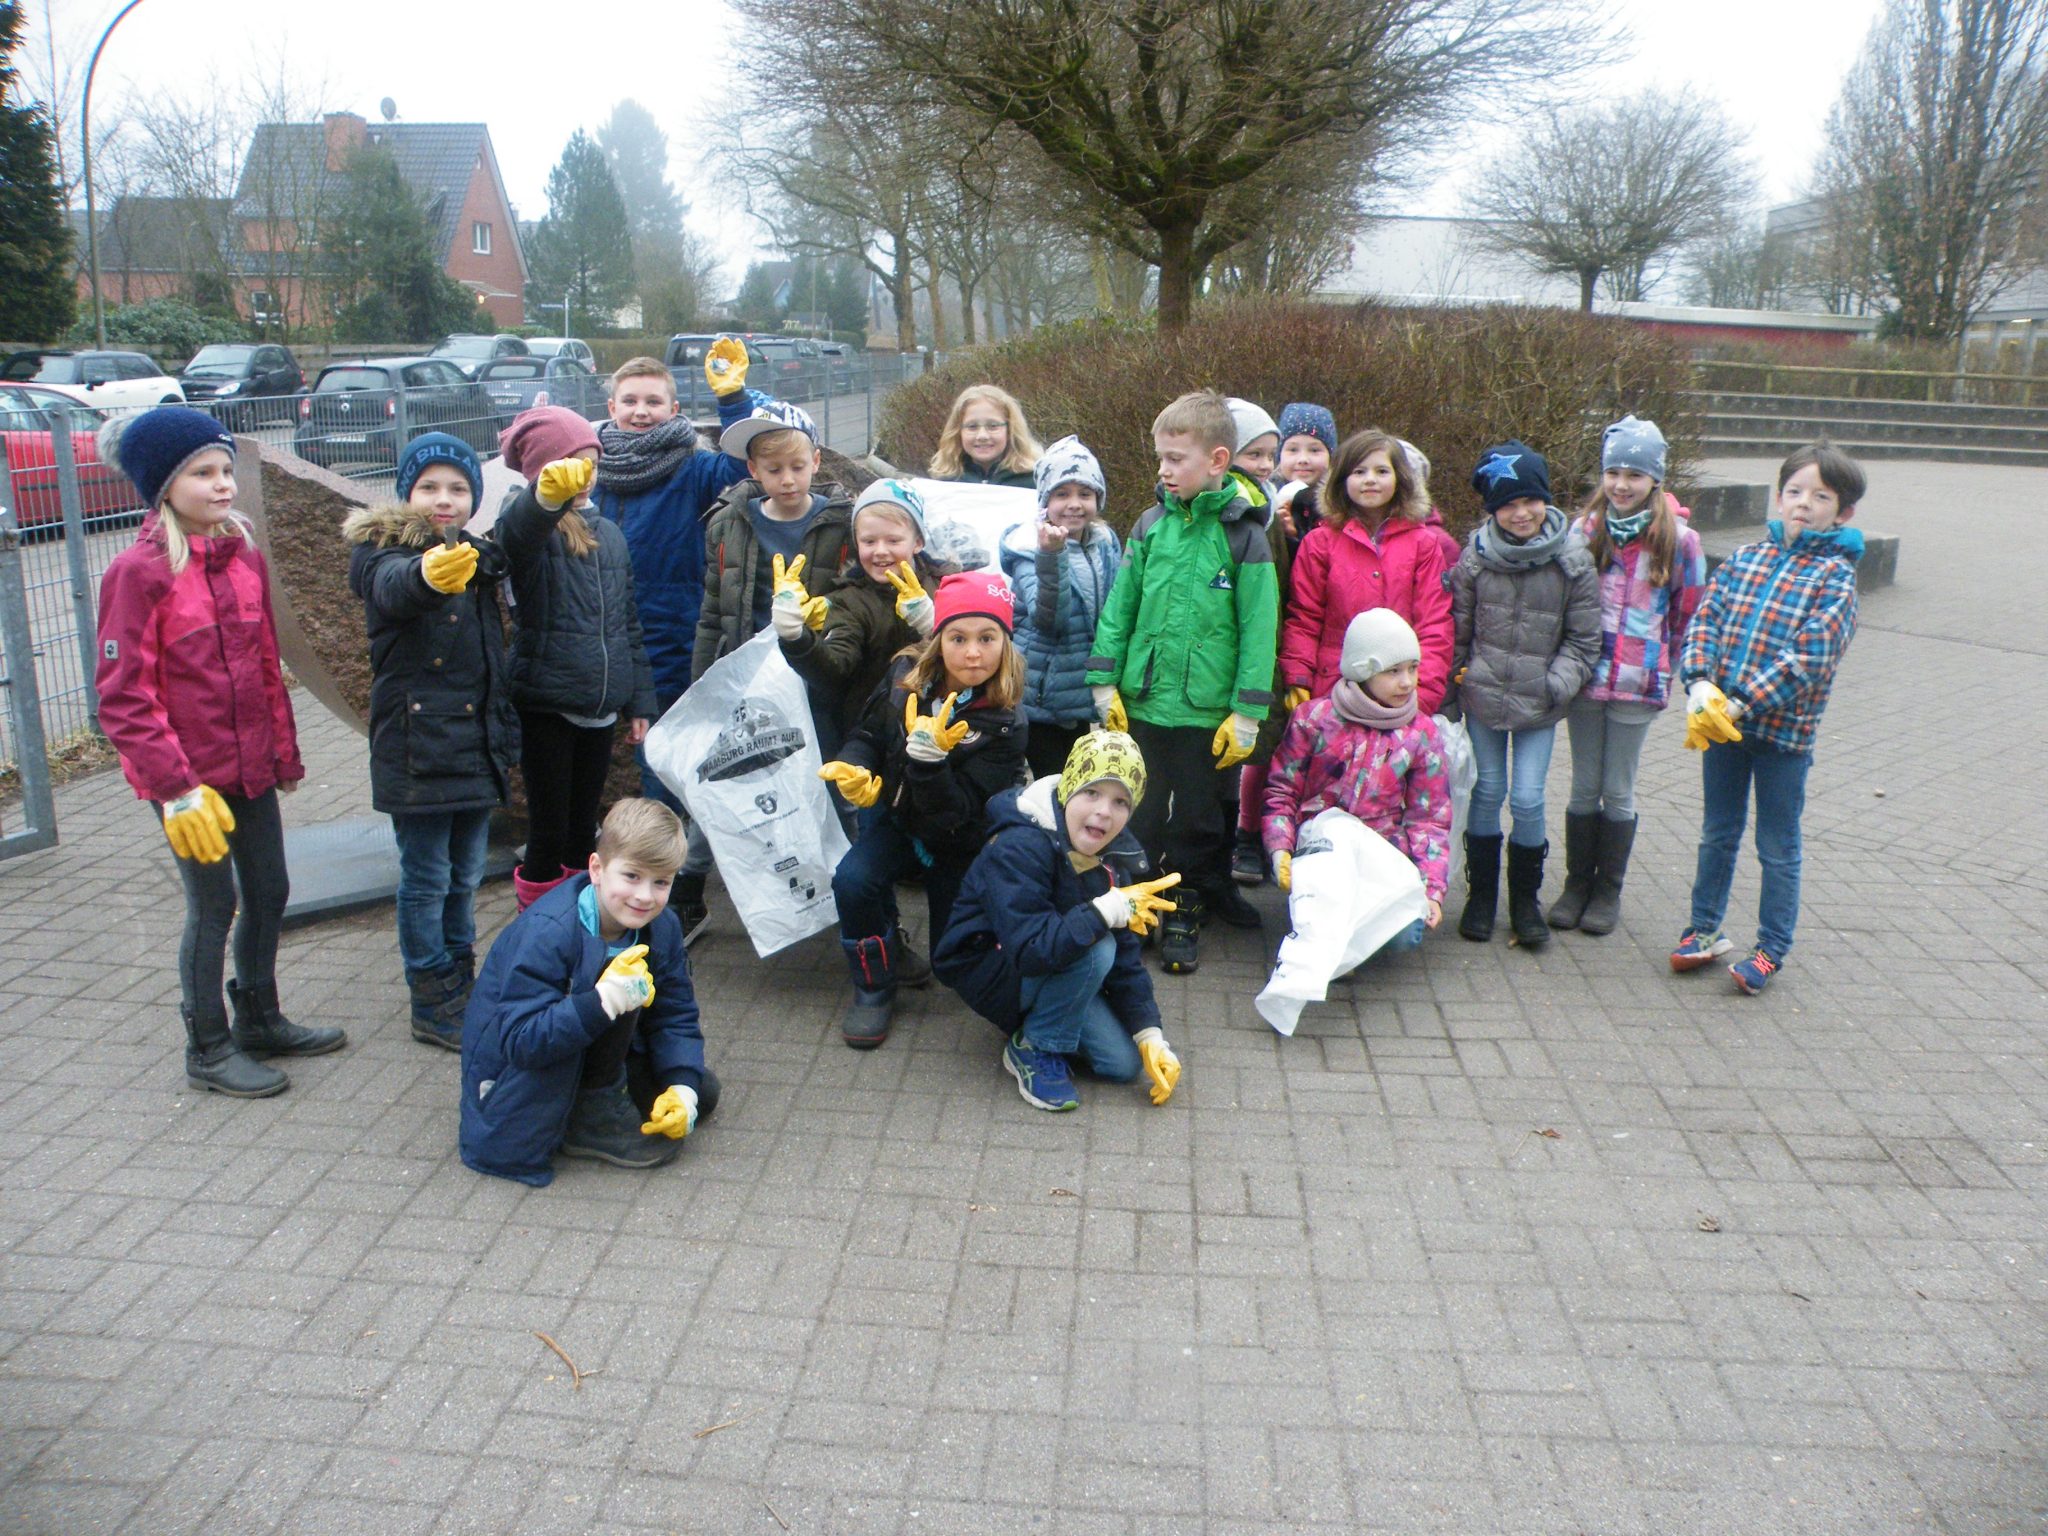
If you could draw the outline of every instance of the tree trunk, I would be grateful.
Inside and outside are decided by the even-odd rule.
[[[1600,272],[1600,268],[1584,268],[1578,273],[1580,284],[1580,308],[1582,312],[1591,313],[1594,307],[1594,299],[1596,286]]]
[[[934,353],[944,351],[947,345],[941,276],[936,257],[928,257],[926,284],[926,290],[929,298],[932,319],[931,326]]]
[[[957,279],[961,295],[961,325],[963,346],[974,346],[977,342],[977,324],[974,309],[974,283],[964,275]]]
[[[914,312],[914,289],[908,261],[899,264],[893,269],[890,280],[891,295],[897,318],[898,349],[904,353],[916,352],[917,347],[917,335]]]
[[[1192,256],[1194,225],[1190,224],[1159,230],[1161,258],[1158,268],[1157,321],[1161,333],[1177,331],[1186,326],[1191,316],[1194,283],[1196,274]]]

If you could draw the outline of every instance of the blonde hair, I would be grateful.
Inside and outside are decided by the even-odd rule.
[[[1172,402],[1158,414],[1151,428],[1155,437],[1168,434],[1192,437],[1205,452],[1221,447],[1234,454],[1237,449],[1236,428],[1224,397],[1212,389],[1187,393]]]
[[[169,507],[167,495],[159,505],[159,528],[164,540],[167,563],[173,576],[181,573],[189,563],[192,539],[178,515]],[[254,547],[254,529],[247,517],[238,511],[230,511],[224,527],[230,527]]]
[[[1374,452],[1386,453],[1395,477],[1395,495],[1383,514],[1383,519],[1401,518],[1418,524],[1426,518],[1429,506],[1426,491],[1399,439],[1377,428],[1364,429],[1341,442],[1326,478],[1322,512],[1326,521],[1336,528],[1353,519],[1365,520],[1366,512],[1352,503],[1347,487],[1348,476]]]
[[[567,551],[571,556],[584,557],[593,553],[598,547],[597,535],[586,519],[573,508],[564,511],[557,522],[556,527],[562,538]]]
[[[1006,630],[1004,656],[991,678],[982,685],[982,697],[995,707],[1014,709],[1022,702],[1026,678],[1026,662],[1013,637]],[[920,696],[944,680],[942,641],[943,629],[939,629],[926,639],[902,650],[898,656],[914,657],[914,663],[901,685]]]
[[[1004,415],[1008,439],[1006,451],[998,465],[999,469],[1026,474],[1034,469],[1043,449],[1031,431],[1019,402],[1005,390],[990,383],[969,386],[956,397],[942,430],[939,443],[928,465],[933,478],[950,479],[962,473],[965,458],[961,446],[961,425],[969,405],[983,400],[997,407]]]
[[[1653,513],[1641,536],[1644,559],[1643,577],[1650,586],[1663,586],[1669,582],[1673,570],[1678,541],[1678,523],[1672,508],[1673,500],[1660,483],[1654,482],[1647,499]],[[1597,488],[1580,509],[1587,522],[1585,542],[1597,570],[1604,572],[1608,563],[1616,552],[1607,524],[1608,499],[1603,489]]]
[[[629,359],[614,370],[609,380],[608,391],[615,391],[622,382],[632,378],[657,376],[668,383],[671,396],[676,395],[673,372],[657,358],[643,355]]]
[[[618,800],[605,817],[596,844],[596,854],[602,863],[625,861],[656,877],[672,876],[681,868],[687,847],[682,821],[669,808],[651,799],[635,797]]]
[[[807,435],[795,428],[784,428],[758,434],[746,445],[746,459],[751,464],[758,457],[784,450],[800,440],[813,446]]]

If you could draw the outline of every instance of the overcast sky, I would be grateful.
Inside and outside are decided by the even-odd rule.
[[[144,0],[108,43],[93,92],[103,118],[126,96],[213,91],[280,54],[331,109],[351,109],[373,120],[387,95],[406,121],[486,121],[509,189],[522,218],[545,213],[545,176],[572,130],[600,125],[615,100],[631,96],[649,107],[670,136],[671,178],[692,206],[691,223],[722,250],[733,283],[765,237],[703,166],[702,105],[747,57],[743,10],[716,0],[665,0],[659,7],[578,7],[504,0],[473,6],[426,0]],[[1603,65],[1578,94],[1587,97],[1694,89],[1719,99],[1750,135],[1768,202],[1796,197],[1805,182],[1839,83],[1880,6],[1878,0],[1612,0],[1612,12],[1634,36],[1633,53]],[[1428,183],[1386,198],[1381,212],[1452,213],[1484,159],[1513,136],[1513,103],[1497,103],[1499,120],[1464,133]],[[50,0],[60,53],[82,62],[122,0]],[[44,0],[27,0],[33,50],[40,51]]]

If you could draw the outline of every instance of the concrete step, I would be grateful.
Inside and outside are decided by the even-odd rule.
[[[1865,552],[1857,567],[1857,584],[1859,591],[1869,591],[1892,585],[1896,581],[1901,539],[1897,536],[1864,529]],[[1768,538],[1767,528],[1753,526],[1738,530],[1722,528],[1700,530],[1703,554],[1710,574],[1739,547]]]
[[[1892,442],[1830,430],[1826,424],[1779,422],[1775,432],[1756,430],[1737,433],[1717,432],[1709,428],[1698,441],[1703,454],[1716,457],[1781,457],[1810,443],[1825,432],[1831,442],[1853,457],[1864,459],[1907,459],[1937,462],[2003,464],[2048,467],[2048,449],[2011,446],[1980,446],[1964,443],[1929,444]]]
[[[1706,415],[1770,416],[1780,419],[1872,421],[1980,426],[2036,427],[2048,432],[2048,379],[2039,386],[2040,406],[1835,397],[1769,395],[1729,391],[1697,391],[1688,397]]]
[[[1832,440],[1855,438],[1867,441],[1909,445],[2033,449],[2048,449],[2048,426],[1883,421],[1841,418],[1814,420],[1763,413],[1716,413],[1706,416],[1702,429],[1709,436],[1735,437],[1780,435],[1791,423],[1825,432]]]

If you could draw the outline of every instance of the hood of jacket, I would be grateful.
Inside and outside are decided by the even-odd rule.
[[[1471,547],[1479,561],[1492,569],[1509,572],[1532,568],[1563,554],[1570,531],[1569,520],[1559,508],[1551,506],[1546,509],[1544,521],[1539,530],[1526,541],[1516,545],[1501,535],[1497,522],[1490,518],[1480,525],[1473,535]]]
[[[403,503],[389,503],[355,509],[346,518],[341,529],[344,540],[352,544],[366,544],[380,548],[395,546],[424,549],[440,541],[439,530],[435,527],[430,513]]]
[[[1789,552],[1825,557],[1830,556],[1844,558],[1853,564],[1859,561],[1865,552],[1865,539],[1861,530],[1841,523],[1827,530],[1802,532],[1789,546],[1784,543],[1784,525],[1781,519],[1771,519],[1766,524],[1771,540]]]
[[[1010,827],[1030,826],[1050,836],[1062,854],[1072,854],[1071,846],[1057,795],[1058,776],[1040,777],[1022,788],[1005,791],[989,800],[986,815],[990,837]],[[1099,855],[1103,863],[1114,865],[1120,871],[1119,884],[1130,878],[1130,871],[1142,872],[1146,864],[1143,849],[1127,826]]]
[[[1277,490],[1270,483],[1257,480],[1244,471],[1234,467],[1226,473],[1226,480],[1235,485],[1244,501],[1249,504],[1250,513],[1262,527],[1271,527]]]

